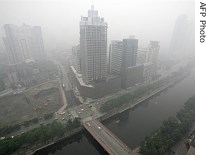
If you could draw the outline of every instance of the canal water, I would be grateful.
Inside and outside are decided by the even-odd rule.
[[[162,121],[167,119],[168,117],[175,116],[177,112],[182,108],[184,104],[189,98],[195,94],[195,73],[193,70],[190,75],[178,83],[171,87],[158,94],[132,109],[131,109],[113,117],[103,122],[103,124],[117,136],[126,144],[132,149],[136,148],[143,141],[146,136],[150,134],[155,130],[160,127]],[[70,155],[68,154],[77,155],[83,155],[87,154],[92,155],[105,155],[107,154],[101,146],[85,131],[76,135],[71,138],[42,151],[42,152],[35,154],[38,155],[44,154],[53,155]]]

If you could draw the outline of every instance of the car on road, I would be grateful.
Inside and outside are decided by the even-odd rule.
[[[63,115],[66,114],[64,113],[66,112],[63,112],[59,114]]]
[[[90,126],[90,123],[85,123],[89,126]]]
[[[98,129],[101,130],[101,128],[102,127],[98,126]]]
[[[0,140],[4,140],[5,138],[6,137],[1,137]]]

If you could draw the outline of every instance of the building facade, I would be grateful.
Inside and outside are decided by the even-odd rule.
[[[158,41],[150,41],[149,45],[148,46],[147,61],[145,62],[150,63],[152,63],[156,65],[158,61],[158,58],[160,46]]]
[[[137,53],[138,47],[138,40],[136,39],[132,36],[131,36],[127,39],[123,39],[123,53],[122,62],[122,66],[124,69],[128,67],[135,66],[136,66]]]
[[[4,44],[7,52],[8,58],[10,64],[15,64],[20,63],[28,59],[40,59],[44,57],[45,57],[45,53],[44,48],[43,41],[42,37],[41,28],[40,26],[34,26],[24,25],[20,27],[14,26],[16,25],[7,24],[4,26],[5,34],[6,32],[6,37],[3,37]]]
[[[137,58],[137,64],[141,64],[146,63],[147,53],[147,49],[145,48],[140,48],[138,49]]]
[[[109,69],[111,74],[120,74],[122,66],[122,62],[123,46],[123,42],[121,41],[113,41],[110,43],[109,50],[109,64],[110,68]]]
[[[173,32],[171,41],[169,49],[171,59],[183,59],[181,58],[186,57],[193,56],[194,58],[195,52],[195,21],[193,20],[189,20],[187,15],[183,14],[176,19]]]
[[[121,86],[123,88],[128,88],[134,86],[136,84],[142,83],[144,79],[143,77],[144,67],[143,65],[138,65],[134,66],[128,67],[125,69],[125,73],[122,77],[122,81]]]
[[[10,84],[21,84],[22,86],[29,87],[33,86],[40,83],[45,82],[50,79],[56,79],[56,78],[58,75],[58,70],[55,64],[50,60],[45,60],[47,59],[39,61],[32,60],[21,63],[14,65],[10,65],[7,67],[7,71],[6,71],[8,79]]]
[[[81,17],[80,26],[80,45],[81,65],[81,72],[83,81],[88,84],[92,82],[93,81],[101,80],[105,78],[106,76],[106,72],[107,66],[106,68],[107,48],[107,24],[108,23],[104,22],[104,18],[100,18],[98,15],[98,11],[94,9],[93,5],[92,7],[91,5],[91,10],[88,11],[88,17]]]

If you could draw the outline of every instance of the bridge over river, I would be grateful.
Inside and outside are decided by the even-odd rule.
[[[99,121],[92,119],[89,120],[84,122],[83,124],[85,128],[93,137],[110,155],[128,155],[135,154],[131,149],[118,138],[109,130],[101,123]]]

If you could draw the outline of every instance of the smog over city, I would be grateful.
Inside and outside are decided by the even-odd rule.
[[[195,10],[195,1],[168,0],[164,1],[156,0],[66,0],[1,0],[0,5],[0,155],[19,154],[48,155],[46,154],[63,155],[71,154],[80,155],[86,154],[95,155],[153,155],[176,154],[180,155],[195,154]],[[206,11],[206,5],[203,1],[201,9]],[[202,29],[202,38],[207,30]]]

